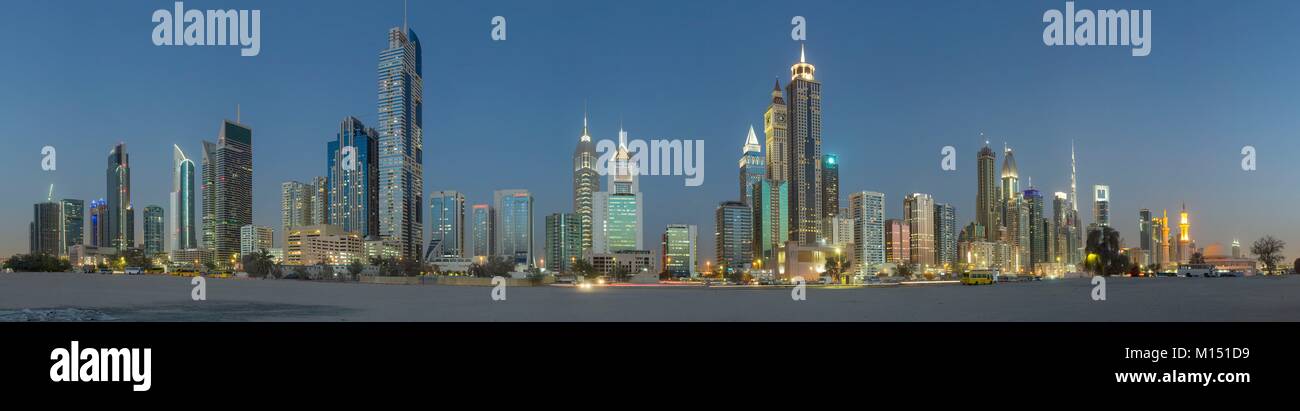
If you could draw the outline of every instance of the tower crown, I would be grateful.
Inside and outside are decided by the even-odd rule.
[[[815,81],[814,73],[815,71],[815,66],[806,62],[804,47],[801,43],[800,61],[791,67],[791,73],[792,81],[800,79],[807,81]]]

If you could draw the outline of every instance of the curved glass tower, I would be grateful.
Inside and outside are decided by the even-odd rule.
[[[169,250],[198,249],[198,242],[195,229],[195,176],[196,168],[194,162],[186,156],[179,146],[174,145],[173,172],[173,183],[169,206],[170,216],[168,225],[171,229],[169,236]]]

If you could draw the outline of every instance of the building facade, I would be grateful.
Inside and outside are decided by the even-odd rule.
[[[814,78],[815,66],[806,62],[805,53],[801,48],[800,61],[791,66],[791,80],[786,87],[789,141],[789,195],[791,240],[803,246],[813,246],[818,244],[822,213],[822,132],[821,83]]]
[[[152,205],[144,208],[143,217],[144,252],[148,256],[155,256],[164,254],[165,222],[165,215],[163,207]]]
[[[496,254],[512,261],[517,265],[533,265],[535,255],[533,249],[533,198],[527,190],[516,189],[494,191],[494,199],[496,214],[494,227],[496,232]]]
[[[195,204],[198,192],[195,184],[196,178],[196,167],[194,162],[185,155],[178,145],[173,145],[172,179],[172,189],[169,196],[168,241],[168,250],[196,249],[200,247],[196,231],[197,222]]]
[[[664,270],[675,277],[697,277],[698,255],[698,229],[696,225],[671,224],[666,227],[661,243]],[[736,267],[725,267],[730,270]]]
[[[885,263],[887,259],[886,245],[885,194],[877,192],[864,191],[851,194],[849,200],[850,205],[849,209],[853,220],[853,244],[852,257],[855,262],[858,273],[866,275],[875,273],[879,266]]]
[[[910,263],[923,270],[936,267],[935,241],[934,236],[935,229],[934,218],[934,201],[930,195],[921,193],[913,193],[904,199],[904,213],[910,232]]]
[[[366,255],[365,242],[358,234],[347,232],[336,226],[326,225],[295,227],[286,235],[285,252],[285,265],[345,265],[357,261],[366,261]]]
[[[203,172],[203,247],[210,251],[216,264],[223,267],[232,266],[236,263],[232,258],[240,249],[240,228],[252,223],[253,196],[252,191],[253,170],[252,129],[236,121],[224,120],[216,143],[204,141]]]
[[[547,216],[545,220],[545,252],[544,267],[549,271],[554,272],[571,273],[574,263],[583,258],[583,237],[584,231],[582,215],[575,213],[554,213]]]
[[[35,254],[42,254],[57,257],[66,255],[64,237],[63,216],[61,203],[53,200],[35,204],[33,218],[29,228],[29,235],[30,253]]]
[[[84,244],[85,204],[83,200],[73,199],[62,199],[61,204],[63,219],[62,226],[64,242],[63,249],[65,252],[74,246]]]
[[[135,246],[134,211],[131,199],[131,172],[128,155],[125,144],[119,143],[109,153],[106,173],[107,179],[107,205],[108,213],[104,216],[107,240],[108,245],[121,251]]]
[[[597,157],[592,138],[589,133],[588,120],[584,113],[583,130],[573,154],[573,210],[578,216],[582,228],[581,239],[581,250],[588,250],[592,248],[595,201],[595,193],[599,191],[600,176],[596,168]]]
[[[947,203],[935,204],[934,211],[936,259],[936,264],[948,270],[955,268],[958,261],[958,237],[955,207]]]
[[[455,191],[438,191],[430,194],[430,210],[429,219],[431,226],[431,236],[425,254],[426,260],[438,257],[465,257],[465,195]]]
[[[718,265],[732,269],[750,267],[754,262],[753,229],[752,208],[742,201],[726,201],[719,204],[715,210],[715,255]],[[761,182],[755,185],[761,186]]]
[[[416,32],[405,27],[393,27],[388,32],[388,47],[380,52],[378,67],[378,131],[379,208],[379,236],[398,245],[403,259],[419,259],[423,236],[423,120],[422,49]]]
[[[476,204],[471,207],[471,227],[473,235],[473,239],[471,251],[471,256],[479,260],[484,260],[491,256],[496,255],[495,240],[495,211],[490,204]]]
[[[368,239],[379,239],[379,165],[378,132],[362,123],[359,119],[348,117],[340,123],[337,139],[327,144],[327,170],[323,190],[325,194],[324,211],[320,217],[313,216],[314,222],[338,226],[345,231],[357,233]],[[352,162],[344,156],[348,154],[356,155]]]
[[[911,239],[910,232],[910,227],[906,221],[902,219],[888,219],[885,223],[886,262],[897,265],[903,265],[910,264],[910,243]]]
[[[273,239],[274,235],[272,227],[262,226],[250,225],[241,226],[240,249],[240,258],[260,252],[264,250],[268,252],[273,248]]]

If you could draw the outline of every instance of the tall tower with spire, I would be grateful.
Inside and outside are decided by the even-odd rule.
[[[1007,234],[1007,240],[1018,259],[1014,260],[1022,267],[1027,267],[1031,260],[1032,243],[1034,230],[1033,211],[1030,204],[1029,192],[1020,190],[1018,169],[1013,151],[1004,142],[1004,158],[1001,174],[1003,198],[1000,199],[1002,209],[1000,217]],[[1037,200],[1042,201],[1041,194],[1035,189],[1033,193],[1039,196]],[[1041,209],[1039,215],[1041,219]]]
[[[573,154],[573,210],[578,216],[582,226],[581,235],[581,250],[588,250],[592,248],[592,231],[594,199],[594,195],[599,189],[599,175],[596,169],[597,156],[589,131],[587,114],[584,109],[582,134]]]
[[[984,138],[984,146],[979,150],[977,162],[977,190],[976,223],[984,228],[986,240],[992,242],[999,241],[999,229],[1001,225],[998,216],[1000,212],[998,205],[999,199],[995,171],[996,154],[989,146],[988,140]]]
[[[387,48],[380,52],[378,67],[378,91],[379,205],[378,216],[380,237],[398,247],[402,259],[417,260],[421,258],[420,250],[423,237],[423,115],[422,53],[421,44],[415,32],[407,28],[404,17],[403,26],[389,28]]]
[[[629,152],[627,145],[627,132],[620,127],[618,148],[611,162],[613,168],[606,175],[607,184],[606,191],[595,193],[593,215],[593,252],[602,253],[636,250],[645,250],[643,239],[643,210],[644,204],[642,194],[639,190],[639,165]]]
[[[788,110],[778,78],[772,89],[768,107],[764,113],[764,128],[766,149],[765,166],[766,177],[762,180],[760,189],[754,194],[756,200],[751,204],[753,211],[755,268],[770,269],[777,267],[780,254],[779,250],[788,240],[790,233],[789,183],[790,179],[789,155]]]
[[[791,66],[791,82],[786,86],[789,138],[788,157],[790,165],[790,205],[790,239],[806,246],[816,245],[820,235],[819,231],[822,208],[822,160],[821,137],[822,132],[821,83],[814,78],[815,67],[806,61],[804,49],[801,44],[800,61]]]

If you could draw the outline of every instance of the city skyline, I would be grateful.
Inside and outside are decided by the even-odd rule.
[[[1211,137],[1209,132],[1179,133],[1207,123],[1181,114],[1146,123],[1122,114],[1136,130],[1127,134],[1114,125],[1092,123],[1086,115],[1051,115],[1065,106],[1052,106],[1034,113],[1045,118],[1027,119],[1015,112],[1033,112],[1029,106],[1008,104],[991,110],[999,115],[989,117],[954,114],[957,107],[913,114],[952,120],[959,125],[943,129],[932,125],[900,124],[874,129],[854,120],[865,113],[875,122],[893,122],[886,101],[899,97],[879,79],[867,82],[848,73],[861,72],[852,59],[873,61],[878,53],[851,50],[855,41],[829,37],[833,33],[854,33],[831,15],[806,13],[817,29],[807,42],[808,61],[818,64],[818,81],[825,80],[826,152],[840,155],[840,192],[879,191],[896,200],[914,192],[933,194],[935,203],[954,204],[958,227],[973,221],[975,154],[982,142],[979,131],[995,143],[1007,140],[1016,150],[1022,179],[1037,177],[1043,193],[1069,190],[1068,170],[1069,140],[1075,139],[1079,153],[1079,186],[1109,185],[1116,195],[1110,207],[1113,224],[1132,248],[1138,245],[1139,209],[1178,210],[1185,200],[1192,213],[1194,239],[1200,247],[1240,238],[1247,243],[1268,233],[1297,244],[1296,229],[1284,210],[1220,198],[1275,198],[1265,187],[1285,187],[1293,175],[1270,167],[1267,153],[1284,153],[1297,146],[1280,134],[1257,134],[1272,139],[1228,138],[1241,129],[1256,129],[1249,114],[1219,128],[1224,137]],[[772,13],[761,20],[771,22],[761,36],[773,40],[762,48],[744,48],[761,62],[728,77],[742,77],[734,83],[740,94],[724,90],[691,94],[723,108],[690,114],[699,102],[676,102],[656,97],[633,103],[628,98],[643,87],[633,86],[634,91],[602,92],[605,83],[619,79],[598,75],[567,93],[550,95],[561,102],[544,107],[507,108],[501,115],[521,119],[520,124],[536,120],[539,127],[490,125],[463,140],[456,127],[482,127],[480,122],[456,120],[455,114],[479,120],[495,112],[476,101],[459,108],[443,106],[441,92],[464,93],[474,88],[448,89],[448,85],[424,87],[432,106],[424,112],[438,123],[461,122],[458,126],[441,125],[424,133],[426,152],[423,197],[440,190],[465,191],[468,203],[488,203],[492,191],[515,187],[529,190],[537,200],[533,231],[544,233],[540,216],[572,211],[572,150],[584,101],[591,100],[592,138],[613,139],[614,124],[625,117],[633,138],[672,136],[706,139],[711,150],[704,160],[711,176],[701,188],[682,188],[678,179],[663,177],[644,178],[646,234],[652,235],[670,224],[692,224],[708,232],[717,203],[735,198],[733,170],[735,149],[746,127],[762,120],[760,115],[768,100],[770,79],[792,63],[800,44],[789,40],[781,16]],[[92,201],[104,197],[102,182],[95,185],[91,164],[103,164],[87,153],[101,153],[119,140],[131,148],[132,206],[139,209],[155,204],[168,204],[172,144],[192,153],[200,140],[212,138],[212,126],[222,119],[234,117],[234,104],[242,104],[247,123],[264,138],[278,141],[257,140],[252,224],[278,227],[280,183],[292,180],[308,181],[321,173],[320,154],[337,129],[338,118],[351,115],[368,116],[363,104],[353,104],[342,110],[313,107],[297,113],[268,109],[279,98],[242,97],[214,91],[217,96],[190,108],[169,104],[158,127],[123,127],[108,129],[109,138],[85,137],[104,134],[69,133],[72,137],[22,130],[34,138],[5,142],[4,171],[24,177],[13,183],[14,200],[0,208],[7,218],[0,241],[0,254],[9,255],[28,249],[21,234],[30,220],[30,207],[45,197],[43,186],[52,183],[64,188],[55,197]],[[391,26],[401,18],[399,8],[382,13],[383,18],[365,18],[368,32],[348,32],[350,36],[360,36],[359,45],[338,48],[357,66],[342,71],[349,75],[320,74],[347,90],[370,89],[369,93],[341,93],[345,100],[372,101],[375,52],[383,47],[375,41],[374,26]],[[473,47],[450,45],[449,50],[425,50],[426,72],[450,62],[464,63],[450,56],[461,47],[483,53],[494,48],[523,52],[539,44],[518,33],[511,41],[526,42],[497,45],[478,38]],[[1126,165],[1152,156],[1131,141],[1145,134],[1184,135],[1186,139],[1163,138],[1167,151],[1165,162],[1138,167]],[[499,162],[493,165],[506,171],[474,169],[475,164],[458,161],[453,157],[472,157],[490,148],[492,157],[536,156],[536,160],[514,166]],[[1118,67],[1117,71],[1149,79],[1146,65],[1175,64],[1166,62],[1132,62],[1088,52],[1089,57]],[[1240,146],[1251,143],[1261,149],[1261,170],[1246,173],[1237,168]],[[37,154],[43,142],[59,148],[59,171],[42,173],[37,166]],[[1055,57],[1032,59],[1031,63],[1080,62],[1079,57],[1039,47],[1027,52]],[[957,172],[939,171],[939,149],[947,144],[957,148]],[[503,92],[508,86],[528,95],[550,89],[533,90],[522,74],[489,89]],[[1180,42],[1171,38],[1150,59],[1179,61]],[[102,116],[118,117],[157,103],[127,102],[125,111],[86,116],[89,123]],[[410,26],[434,28],[431,14],[413,7]],[[703,48],[662,47],[659,52],[680,58],[706,52]],[[655,83],[651,68],[625,74],[622,81]],[[224,65],[265,63],[227,62],[215,52],[193,51],[192,55]],[[260,59],[294,62],[269,43]],[[518,135],[526,137],[508,137],[511,144],[477,145],[473,139],[491,140],[494,135]],[[886,202],[885,218],[903,218],[900,200]],[[11,113],[43,114],[16,105],[6,98],[0,105]],[[1092,222],[1090,194],[1078,200],[1083,203],[1084,226]],[[979,95],[1002,90],[973,86],[960,94]],[[1202,168],[1179,168],[1176,162],[1202,158]],[[566,54],[555,46],[549,46],[534,59]],[[1171,103],[1160,111],[1187,112],[1188,104]],[[97,108],[74,104],[69,114],[80,115]],[[870,87],[882,87],[887,93],[859,94]],[[910,142],[891,141],[891,128]],[[1068,86],[1063,88],[1098,98],[1109,94],[1083,92]],[[712,247],[704,246],[702,260],[712,260]],[[1226,82],[1204,69],[1194,74]],[[663,118],[687,120],[665,128]],[[1167,32],[1196,37],[1171,25]],[[1031,20],[1023,25],[1026,32],[1038,30]],[[1042,12],[1037,6],[1024,6],[1026,13]],[[888,78],[891,69],[880,69],[875,75]],[[541,236],[533,237],[533,247],[541,250]],[[637,40],[649,44],[671,43],[674,38],[665,41]],[[491,76],[507,76],[507,72],[489,69]],[[1215,181],[1213,193],[1206,190],[1206,180]],[[973,78],[997,76],[977,71]],[[151,48],[140,53],[167,54]],[[1166,89],[1165,99],[1180,94]],[[899,52],[891,46],[876,45],[887,51]],[[1245,102],[1247,107],[1258,107],[1264,103]],[[501,63],[501,57],[487,57],[493,63]],[[1294,194],[1282,192],[1282,203]],[[446,70],[426,77],[444,77]],[[1282,92],[1257,90],[1269,96]],[[352,75],[369,70],[370,77]],[[306,120],[320,117],[332,118],[328,121]],[[863,110],[863,106],[876,107],[879,111]],[[1192,124],[1170,125],[1169,120]],[[1023,118],[1027,124],[1010,124]],[[1033,94],[1021,88],[1015,93]],[[1191,147],[1199,140],[1202,148]]]

